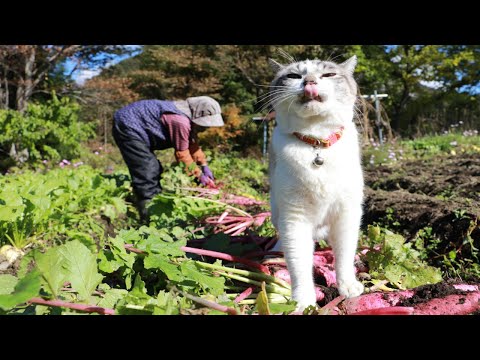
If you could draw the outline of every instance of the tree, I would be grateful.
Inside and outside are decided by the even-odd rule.
[[[458,119],[462,116],[469,117],[471,125],[479,121],[478,96],[475,92],[480,83],[480,46],[444,45],[284,45],[183,45],[145,46],[143,52],[103,71],[99,78],[109,79],[113,83],[119,81],[140,98],[183,99],[190,96],[209,95],[217,99],[223,106],[234,105],[240,109],[240,117],[266,110],[269,98],[266,94],[274,74],[268,63],[269,57],[284,64],[295,60],[318,59],[342,62],[355,54],[358,59],[355,75],[361,94],[371,94],[376,90],[382,93],[388,93],[389,97],[382,100],[384,111],[392,121],[392,127],[396,134],[408,135],[422,128],[437,132],[450,119]],[[420,122],[428,122],[431,117],[433,126],[427,127]],[[464,115],[458,115],[456,108],[461,108]],[[454,111],[455,116],[449,116]]]
[[[22,113],[25,111],[28,102],[34,93],[54,69],[59,64],[67,58],[72,59],[76,64],[72,72],[88,63],[89,66],[106,64],[113,56],[130,51],[125,46],[115,45],[1,45],[0,49],[0,107],[6,109],[10,108],[15,109]]]

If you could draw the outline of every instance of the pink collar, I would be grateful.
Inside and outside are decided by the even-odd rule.
[[[310,135],[305,135],[298,132],[293,132],[293,136],[294,135],[300,140],[316,148],[321,147],[328,148],[334,144],[343,136],[344,126],[341,126],[339,131],[333,132],[326,138],[318,138],[314,136]]]

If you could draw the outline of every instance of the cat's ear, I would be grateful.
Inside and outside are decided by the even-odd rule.
[[[355,68],[357,64],[357,57],[358,56],[354,55],[353,56],[344,62],[339,65],[346,70],[349,74],[353,74]]]
[[[284,67],[285,66],[281,64],[274,60],[270,58],[269,59],[269,64],[273,71],[276,72],[277,72],[283,69]]]

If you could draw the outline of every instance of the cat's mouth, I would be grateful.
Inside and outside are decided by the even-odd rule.
[[[306,96],[305,95],[301,96],[299,100],[303,104],[313,101],[324,103],[327,99],[327,96],[322,94],[320,94],[314,97]]]

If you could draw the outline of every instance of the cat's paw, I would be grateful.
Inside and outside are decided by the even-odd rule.
[[[341,296],[342,295],[343,295],[348,298],[355,297],[361,295],[364,291],[364,285],[360,282],[356,280],[352,280],[354,281],[339,283],[338,289]]]
[[[298,303],[296,307],[295,312],[301,312],[306,308],[311,305],[315,306],[316,304],[316,295],[314,291],[313,293],[309,293],[296,295],[293,296],[293,300],[294,300]]]

